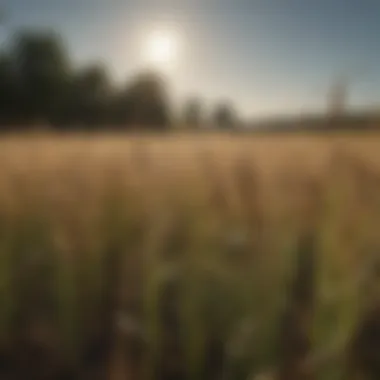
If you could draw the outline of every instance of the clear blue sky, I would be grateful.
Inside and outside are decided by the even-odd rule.
[[[350,104],[357,107],[380,105],[380,0],[154,0],[2,0],[8,18],[1,30],[2,40],[20,26],[52,27],[62,34],[76,63],[81,64],[95,60],[102,60],[109,67],[116,81],[124,80],[140,69],[136,58],[140,49],[138,35],[141,30],[170,25],[182,35],[182,47],[177,68],[171,75],[172,91],[181,99],[193,94],[201,94],[210,105],[220,99],[232,99],[243,115],[253,117],[275,113],[280,114],[319,110],[325,107],[328,88],[334,78],[343,73],[351,79]]]

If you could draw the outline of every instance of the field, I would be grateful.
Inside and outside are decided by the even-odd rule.
[[[380,378],[380,277],[380,134],[342,134],[328,135],[246,135],[91,136],[7,136],[0,141],[0,379],[6,379],[212,379],[275,379],[283,380]]]

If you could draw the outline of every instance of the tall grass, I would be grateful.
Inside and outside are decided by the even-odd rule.
[[[0,352],[6,364],[0,366],[0,374],[15,373],[20,379],[31,373],[38,379],[52,378],[66,372],[74,378],[99,377],[113,379],[131,378],[136,379],[245,379],[269,372],[281,379],[339,379],[347,372],[349,355],[359,358],[365,350],[353,344],[369,314],[369,306],[379,301],[373,294],[365,304],[360,302],[368,291],[362,286],[380,243],[377,229],[380,213],[379,157],[372,151],[363,150],[363,143],[339,137],[336,142],[302,137],[281,142],[264,138],[253,141],[216,136],[197,141],[191,138],[66,138],[4,139],[0,143]],[[366,359],[360,359],[360,372],[373,374],[376,369],[366,369]],[[298,245],[304,236],[312,236],[312,246]],[[316,360],[326,354],[328,360]]]

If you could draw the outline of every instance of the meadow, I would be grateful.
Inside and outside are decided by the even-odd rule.
[[[380,133],[346,134],[342,132],[332,135],[315,134],[271,135],[183,134],[159,136],[95,135],[65,135],[4,136],[0,143],[0,379],[163,379],[266,379],[293,380],[378,379],[380,356]]]

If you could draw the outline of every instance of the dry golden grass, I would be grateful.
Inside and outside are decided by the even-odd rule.
[[[118,348],[125,347],[115,330],[114,315],[122,315],[118,325],[131,326],[130,319],[143,331],[145,346],[140,358],[147,378],[172,370],[168,362],[183,363],[192,378],[200,378],[212,341],[221,341],[226,351],[232,341],[233,353],[228,355],[228,370],[231,378],[238,378],[248,371],[257,372],[276,365],[276,331],[287,294],[287,287],[297,263],[297,240],[300,235],[312,233],[317,253],[316,294],[312,320],[307,319],[314,332],[313,347],[318,351],[348,341],[359,318],[362,276],[380,245],[380,237],[377,231],[380,219],[380,134],[361,135],[239,135],[103,136],[9,136],[0,140],[0,333],[1,347],[9,347],[22,327],[30,341],[41,318],[50,326],[49,343],[74,367],[82,363],[82,355],[99,335],[104,337],[114,353],[111,368],[124,368]],[[162,313],[166,284],[173,280],[180,291],[180,299],[170,300],[177,309],[178,329],[165,327],[166,320]],[[243,344],[234,332],[248,323],[252,340]],[[162,357],[162,352],[170,352],[170,358]],[[166,347],[169,341],[178,349]]]

